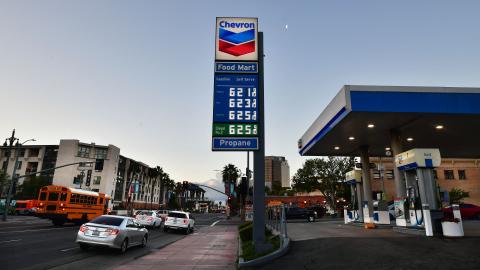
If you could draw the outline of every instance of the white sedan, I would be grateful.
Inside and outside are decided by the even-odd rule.
[[[136,222],[147,227],[154,228],[158,228],[161,226],[162,222],[162,218],[154,211],[142,211],[138,213],[137,213],[135,217]]]

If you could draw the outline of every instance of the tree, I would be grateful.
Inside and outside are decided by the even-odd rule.
[[[344,183],[345,173],[354,168],[354,162],[353,158],[332,157],[330,156],[327,158],[322,158],[310,159],[305,162],[302,168],[298,169],[292,180],[293,180],[293,186],[297,191],[310,192],[317,190],[321,191],[331,208],[336,212],[337,199],[341,197],[347,197],[348,189],[347,190]]]
[[[19,190],[21,190],[16,196],[17,199],[36,199],[41,188],[50,184],[50,183],[47,177],[43,176],[35,176],[24,180],[24,182],[20,185],[19,186]]]
[[[225,165],[222,171],[222,181],[225,183],[232,183],[232,181],[235,185],[237,180],[240,176],[241,172],[236,166],[232,164]]]
[[[469,197],[469,193],[459,188],[452,188],[450,192],[449,193],[449,197],[450,205],[453,204],[459,204],[463,203],[463,199],[464,199]]]

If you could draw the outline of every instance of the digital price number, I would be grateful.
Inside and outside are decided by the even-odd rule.
[[[231,87],[229,90],[229,109],[230,107],[228,118],[230,120],[247,120],[257,121],[257,97],[257,89],[253,88]]]
[[[214,123],[213,128],[213,135],[216,136],[257,136],[258,134],[258,125],[256,124],[238,124]]]

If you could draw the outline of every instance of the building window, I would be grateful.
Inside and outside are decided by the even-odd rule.
[[[385,176],[387,177],[385,178],[392,179],[394,178],[394,171],[392,170],[386,170]]]
[[[20,149],[19,153],[19,157],[24,157],[26,152],[26,150],[27,149],[24,148]]]
[[[464,170],[458,170],[459,181],[460,180],[464,180],[468,179],[466,177],[466,171]]]
[[[95,176],[93,180],[93,184],[95,185],[99,185],[101,181],[101,176]]]
[[[438,175],[437,170],[432,170],[433,176],[434,179],[438,179]]]
[[[90,148],[85,146],[79,146],[78,152],[78,156],[81,157],[89,157],[90,155]]]
[[[40,149],[38,148],[33,148],[29,149],[28,153],[28,157],[38,157],[39,155]]]
[[[5,171],[7,170],[7,161],[4,161],[2,165],[2,170]]]
[[[99,192],[99,189],[92,189],[92,191],[97,192]]]
[[[103,149],[97,148],[95,150],[95,158],[98,159],[106,159],[107,157],[107,149]]]
[[[3,152],[4,156],[5,157],[9,157],[10,155],[8,150],[4,150],[4,154]]]
[[[445,179],[448,180],[453,180],[454,178],[454,174],[453,170],[444,170]]]
[[[22,161],[18,161],[20,162],[17,162],[17,170],[20,170],[22,166]]]
[[[78,185],[81,184],[81,178],[79,177],[74,177],[73,181],[73,185],[74,184]]]

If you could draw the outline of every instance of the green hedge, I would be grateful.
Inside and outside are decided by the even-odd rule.
[[[245,242],[248,241],[252,240],[253,236],[253,224],[251,221],[248,225],[243,224],[241,225],[246,225],[242,227],[243,228],[239,228],[239,235],[241,240]]]
[[[238,226],[239,231],[240,230],[245,227],[252,225],[254,223],[251,221],[247,221]]]

